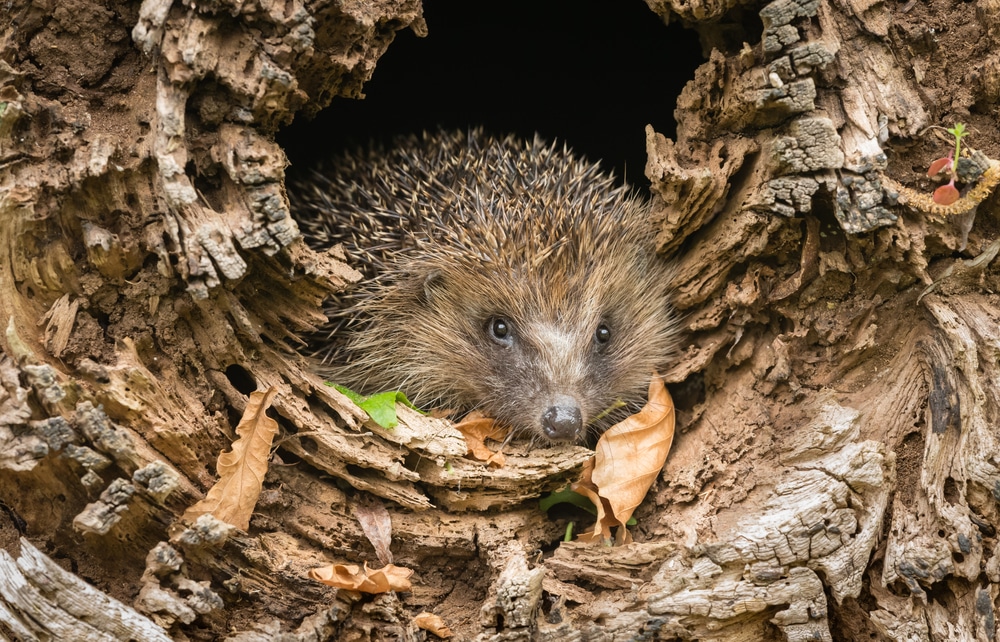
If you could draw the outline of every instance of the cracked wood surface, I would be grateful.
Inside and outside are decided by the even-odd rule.
[[[986,183],[969,187],[976,206],[960,220],[898,195],[900,184],[918,194],[932,191],[919,168],[941,153],[923,128],[945,117],[962,117],[978,128],[974,143],[991,157],[1000,157],[1000,135],[986,106],[997,103],[997,11],[987,2],[961,12],[938,0],[913,7],[829,0],[779,0],[757,6],[763,28],[758,44],[725,54],[716,21],[737,5],[723,2],[648,2],[666,20],[684,19],[715,47],[677,101],[678,140],[647,129],[647,168],[660,244],[676,257],[676,302],[689,332],[683,358],[665,377],[679,387],[678,434],[670,460],[637,516],[636,543],[615,550],[559,542],[567,518],[547,519],[534,502],[571,476],[586,453],[571,449],[510,450],[507,468],[496,474],[461,459],[462,445],[448,422],[401,410],[402,426],[387,434],[307,369],[297,336],[322,324],[321,301],[360,278],[336,250],[318,255],[300,242],[284,196],[285,157],[272,135],[297,112],[314,113],[337,95],[356,97],[398,29],[426,32],[417,1],[183,3],[166,0],[108,6],[75,0],[43,15],[14,0],[0,46],[0,318],[5,329],[0,367],[0,606],[5,632],[27,639],[59,637],[84,624],[94,639],[141,633],[147,640],[207,631],[241,640],[413,636],[412,615],[431,608],[465,639],[624,639],[638,636],[706,640],[995,639],[1000,569],[996,416],[1000,416],[1000,277],[995,266],[996,207]],[[211,463],[229,443],[249,386],[278,389],[274,409],[283,433],[248,533],[206,518],[184,526],[173,521],[215,481]],[[396,561],[417,569],[413,593],[362,599],[307,581],[309,567],[374,558],[350,507],[361,492],[387,499]],[[33,599],[46,575],[61,578],[65,600]],[[941,23],[939,49],[927,46],[924,25]],[[981,62],[961,84],[947,72]],[[66,560],[95,587],[55,568]]]

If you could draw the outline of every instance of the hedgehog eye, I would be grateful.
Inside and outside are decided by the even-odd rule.
[[[508,346],[512,344],[511,327],[509,321],[502,317],[492,317],[487,323],[488,331],[491,339],[503,346]]]
[[[611,332],[607,325],[602,323],[597,329],[594,336],[595,341],[599,344],[606,344],[610,341],[611,337]]]

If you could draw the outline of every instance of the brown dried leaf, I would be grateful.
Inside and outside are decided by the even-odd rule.
[[[387,565],[393,563],[393,557],[390,550],[392,529],[390,516],[383,503],[373,496],[362,496],[353,505],[353,511],[364,533],[374,547],[377,557],[382,564]]]
[[[186,510],[182,518],[192,522],[208,512],[218,519],[244,530],[248,530],[250,517],[261,493],[263,481],[268,469],[268,461],[273,440],[278,431],[278,423],[265,414],[277,392],[273,387],[264,392],[258,391],[251,393],[245,411],[236,431],[239,438],[233,443],[230,451],[221,453],[217,462],[218,482],[211,488],[203,499]]]
[[[494,419],[483,416],[479,411],[473,411],[454,426],[464,435],[468,449],[467,456],[477,461],[485,462],[487,465],[499,468],[505,464],[505,456],[500,452],[494,452],[485,445],[485,440],[489,439],[501,442],[506,439],[509,433],[509,429],[499,426]]]
[[[453,408],[432,408],[427,411],[427,415],[433,418],[445,419],[449,419],[459,411]]]
[[[610,514],[608,502],[600,497],[598,489],[593,483],[592,478],[594,467],[595,457],[591,457],[584,463],[580,480],[570,485],[571,490],[587,497],[595,505],[597,516],[593,531],[589,533],[581,532],[578,536],[579,540],[587,542],[606,542],[611,540],[611,527],[619,524]]]
[[[366,562],[363,568],[352,564],[331,564],[327,566],[311,569],[308,574],[309,578],[337,588],[352,590],[371,594],[384,593],[390,591],[410,591],[412,586],[409,577],[413,574],[413,570],[389,564],[380,569],[369,569]]]
[[[444,623],[441,617],[425,611],[419,614],[414,618],[413,623],[419,628],[428,631],[440,638],[449,638],[453,636],[453,632]]]
[[[640,411],[608,429],[599,440],[595,449],[595,456],[585,464],[581,481],[573,485],[573,490],[589,497],[597,507],[598,519],[592,532],[579,537],[586,541],[609,541],[611,527],[620,526],[616,544],[626,544],[631,538],[624,526],[643,499],[665,463],[674,435],[674,408],[672,400],[661,378],[655,374],[650,383],[647,403]]]

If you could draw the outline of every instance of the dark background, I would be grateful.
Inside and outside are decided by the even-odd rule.
[[[341,149],[435,127],[462,128],[481,126],[497,134],[514,133],[530,138],[537,132],[547,139],[568,143],[574,150],[604,165],[637,186],[645,188],[645,126],[649,124],[670,138],[676,133],[673,111],[678,94],[704,59],[696,34],[676,23],[667,26],[640,0],[511,0],[489,4],[472,0],[426,0],[424,9],[429,35],[419,39],[409,30],[401,31],[380,60],[362,100],[339,98],[312,120],[300,117],[277,136],[292,162],[292,174]]]

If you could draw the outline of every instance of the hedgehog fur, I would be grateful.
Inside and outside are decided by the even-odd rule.
[[[619,400],[633,404],[643,399],[652,371],[666,367],[674,355],[678,327],[670,304],[669,263],[656,254],[646,203],[627,186],[617,186],[613,177],[568,150],[538,139],[496,138],[477,130],[466,132],[434,132],[402,138],[389,147],[375,147],[340,157],[291,186],[290,198],[304,236],[319,251],[341,243],[352,263],[364,273],[367,281],[329,304],[330,325],[313,343],[320,361],[319,371],[333,381],[366,393],[402,389],[417,405],[480,410],[519,431],[551,441],[582,441],[592,420]]]

